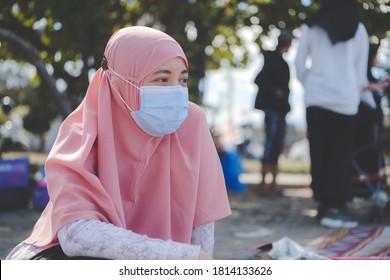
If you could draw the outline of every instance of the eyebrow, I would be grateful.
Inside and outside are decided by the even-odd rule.
[[[171,72],[170,70],[164,69],[158,69],[160,70],[156,70],[156,71],[152,73],[155,74],[159,74],[163,73],[166,74],[170,74]],[[189,73],[188,69],[186,69],[182,71],[181,74],[184,74]]]

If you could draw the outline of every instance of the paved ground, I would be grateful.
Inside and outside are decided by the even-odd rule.
[[[307,186],[310,181],[310,176],[300,174],[296,175],[280,174],[278,182],[283,186],[283,196],[278,198],[267,198],[259,196],[256,192],[256,185],[260,178],[258,173],[242,174],[241,181],[247,184],[248,188],[245,192],[237,193],[230,192],[229,197],[233,215],[216,223],[215,258],[220,259],[250,259],[254,257],[255,247],[260,244],[278,240],[283,237],[288,237],[303,245],[325,233],[328,229],[319,226],[315,219],[316,205],[311,198],[312,192]],[[0,259],[4,259],[7,253],[18,243],[29,235],[34,224],[40,212],[29,208],[0,212]],[[351,204],[351,214],[360,220],[363,225],[375,225],[378,223],[369,215],[372,204],[369,200]],[[390,224],[389,214],[383,222]]]
[[[216,242],[215,257],[219,259],[253,259],[256,251],[255,247],[261,244],[276,241],[284,237],[288,237],[304,247],[312,240],[326,233],[329,229],[320,226],[315,218],[317,204],[313,201],[311,190],[308,186],[310,182],[310,176],[299,174],[280,174],[278,182],[283,188],[283,196],[278,198],[269,198],[258,196],[256,184],[260,181],[260,174],[243,174],[241,181],[247,182],[248,190],[241,193],[229,193],[230,202],[233,213],[230,217],[218,222],[216,226]],[[390,212],[389,210],[383,222],[379,222],[378,215],[373,215],[373,202],[369,200],[351,202],[349,206],[351,216],[359,220],[361,225],[371,225],[390,224]]]

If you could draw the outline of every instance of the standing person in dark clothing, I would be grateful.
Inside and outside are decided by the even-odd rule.
[[[378,62],[377,59],[377,53],[379,48],[379,44],[370,44],[369,51],[367,69],[368,86],[366,86],[364,94],[359,106],[357,117],[357,128],[354,141],[354,149],[356,151],[354,158],[359,165],[360,168],[367,174],[375,174],[378,170],[382,151],[382,146],[384,127],[384,114],[381,107],[381,102],[383,95],[383,91],[386,86],[386,81],[380,81],[373,75],[372,71]],[[354,167],[354,173],[358,173],[355,176],[359,174]]]
[[[278,45],[274,51],[266,51],[264,54],[264,64],[262,69],[255,79],[255,83],[258,87],[258,93],[255,102],[255,108],[259,109],[264,111],[265,119],[264,118],[266,136],[264,146],[264,152],[261,161],[261,170],[262,178],[260,184],[260,189],[261,193],[272,195],[276,195],[280,192],[277,190],[276,179],[278,172],[278,159],[283,149],[286,127],[285,116],[290,111],[289,98],[289,85],[290,75],[289,66],[283,58],[283,54],[289,51],[293,37],[289,32],[283,31],[278,38]],[[267,186],[264,179],[269,172],[272,176],[271,184]]]
[[[378,79],[374,76],[372,72],[374,67],[377,65],[378,61],[377,54],[378,56],[378,50],[381,45],[372,43],[369,46],[368,62],[367,67],[367,76],[369,84],[366,86],[365,90],[372,92],[372,97],[375,102],[373,105],[371,101],[365,101],[374,106],[371,107],[377,108],[377,112],[381,121],[383,121],[383,113],[380,107],[380,103],[382,95],[382,91],[389,87],[389,77],[382,81]],[[364,97],[368,98],[371,97],[369,93]]]
[[[312,186],[314,198],[319,204],[318,209],[318,217],[322,226],[334,228],[352,228],[358,226],[358,222],[347,215],[347,204],[351,197],[351,163],[357,111],[361,100],[365,98],[364,88],[368,85],[367,74],[367,68],[369,41],[367,32],[359,17],[358,5],[356,0],[321,0],[321,7],[317,13],[307,19],[301,27],[301,34],[295,64],[298,78],[304,87],[308,139],[310,148]]]

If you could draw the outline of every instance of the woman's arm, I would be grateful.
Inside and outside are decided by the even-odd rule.
[[[145,235],[138,234],[128,230],[110,224],[95,220],[78,220],[78,221],[68,224],[59,230],[58,234],[58,238],[62,248],[66,255],[71,256],[83,256],[123,260],[128,259],[141,260],[186,259],[197,259],[200,254],[200,246],[151,238]]]
[[[359,89],[363,92],[369,83],[367,75],[367,68],[369,48],[369,38],[366,30],[363,24],[359,24],[358,30],[357,30],[355,35],[356,39],[356,60],[355,64],[356,78],[359,84]]]
[[[296,71],[298,79],[303,83],[307,72],[306,64],[307,58],[308,58],[310,49],[309,44],[310,42],[308,37],[309,35],[309,26],[305,25],[301,25],[301,35],[299,39],[298,48],[296,56],[295,63]]]
[[[202,250],[206,253],[211,257],[212,257],[214,248],[214,222],[212,222],[207,224],[194,228],[192,232],[191,244],[200,246]]]

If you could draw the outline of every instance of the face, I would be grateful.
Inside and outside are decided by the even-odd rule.
[[[146,77],[145,78],[142,85],[147,86],[175,86],[180,85],[187,88],[188,74],[188,70],[183,60],[178,57],[176,57],[169,60],[165,63],[159,67]]]

